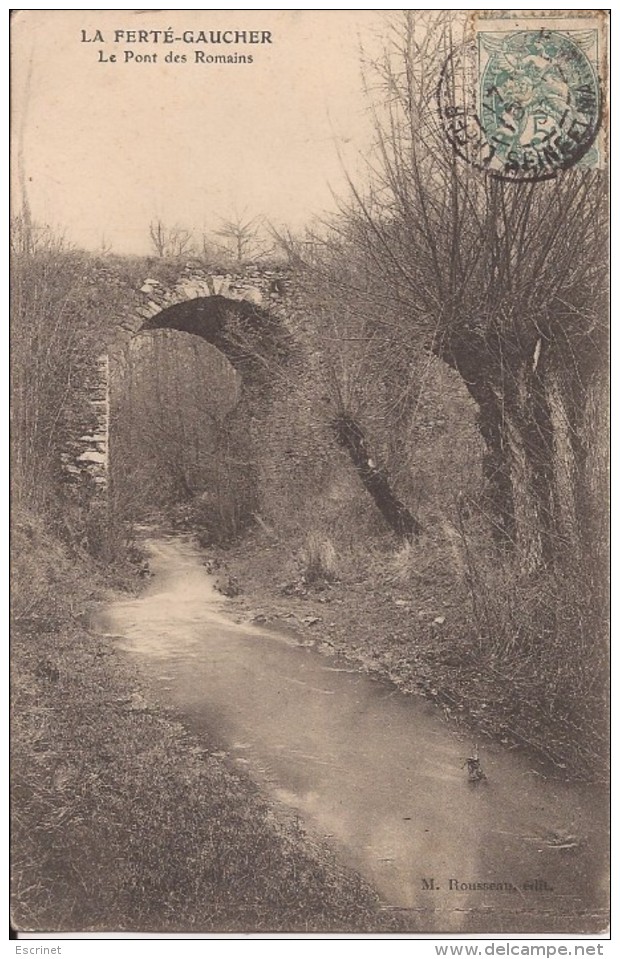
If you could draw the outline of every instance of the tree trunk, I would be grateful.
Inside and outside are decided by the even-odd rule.
[[[585,400],[582,404],[580,423],[581,455],[583,463],[578,473],[578,509],[584,543],[590,556],[596,556],[605,564],[608,560],[609,529],[610,432],[609,383],[607,375],[605,371],[591,378],[587,387]]]
[[[556,370],[549,370],[546,379],[546,393],[553,431],[554,501],[555,524],[563,545],[571,551],[577,559],[581,551],[581,540],[579,498],[579,490],[584,481],[585,461],[585,448],[577,429],[569,391],[564,377]]]
[[[520,568],[525,572],[532,573],[543,565],[546,548],[546,542],[544,538],[541,503],[536,493],[536,485],[535,472],[524,436],[515,419],[507,415],[506,420],[507,444],[509,448],[515,535],[515,541]]]
[[[465,338],[456,336],[437,343],[434,351],[445,363],[459,374],[478,408],[478,426],[485,445],[483,460],[483,473],[485,481],[485,509],[491,524],[492,535],[498,547],[505,549],[514,547],[516,535],[512,477],[506,430],[504,404],[501,397],[493,388],[495,364],[489,360],[489,353],[484,343],[472,336]],[[489,362],[486,369],[485,356]]]
[[[471,385],[469,391],[478,404],[478,425],[486,447],[483,459],[483,475],[485,480],[488,514],[491,520],[493,537],[497,546],[504,548],[512,546],[515,541],[515,510],[512,479],[504,413],[501,403],[491,388],[481,384]]]
[[[520,566],[526,572],[533,572],[553,558],[556,547],[553,510],[554,476],[554,431],[547,400],[543,371],[537,356],[533,362],[527,357],[513,363],[505,378],[507,383],[502,395],[505,410],[504,417],[510,462],[515,522],[515,535]]]
[[[418,536],[422,531],[422,526],[412,515],[405,505],[395,495],[386,472],[375,464],[370,454],[365,437],[359,425],[349,416],[343,413],[336,417],[332,424],[338,443],[347,450],[362,484],[371,496],[389,526],[400,536],[410,540]]]
[[[532,352],[516,343],[505,342],[501,350],[495,349],[492,341],[482,343],[473,336],[469,339],[453,340],[448,350],[444,344],[441,357],[461,375],[470,394],[477,403],[479,411],[478,423],[486,448],[483,468],[487,486],[487,497],[491,507],[491,519],[496,542],[504,547],[515,548],[521,569],[531,573],[550,560],[557,545],[554,533],[554,426],[545,385],[544,362],[540,362],[540,342]]]

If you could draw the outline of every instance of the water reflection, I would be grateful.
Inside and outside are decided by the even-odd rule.
[[[122,649],[136,658],[159,685],[160,700],[177,708],[194,731],[208,730],[210,739],[253,774],[277,800],[298,811],[311,828],[336,845],[341,857],[367,877],[389,905],[411,911],[411,927],[421,931],[562,932],[602,930],[606,895],[602,884],[606,846],[605,797],[594,791],[542,779],[529,768],[526,759],[488,746],[483,759],[489,781],[472,786],[462,766],[472,742],[458,738],[432,706],[346,668],[339,662],[261,628],[233,623],[191,543],[180,539],[156,539],[148,543],[155,577],[142,597],[109,606],[105,626]],[[557,835],[574,838],[573,844],[552,843]]]

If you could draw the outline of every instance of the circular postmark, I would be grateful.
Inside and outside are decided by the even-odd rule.
[[[601,115],[600,87],[594,66],[586,51],[592,40],[582,34],[571,36],[555,31],[515,31],[507,34],[479,34],[477,42],[469,42],[453,52],[444,65],[438,90],[439,108],[443,127],[450,144],[463,159],[493,176],[513,180],[541,180],[553,177],[584,159],[595,142]]]

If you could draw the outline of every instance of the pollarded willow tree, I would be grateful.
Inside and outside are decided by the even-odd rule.
[[[352,251],[365,272],[376,312],[398,316],[406,334],[436,355],[458,373],[478,407],[478,425],[486,447],[485,470],[497,540],[516,548],[522,569],[532,571],[569,549],[575,554],[587,545],[591,498],[601,491],[593,477],[601,448],[596,434],[606,361],[607,212],[606,177],[600,169],[575,167],[545,181],[509,181],[495,178],[459,156],[448,141],[439,117],[437,93],[442,66],[455,46],[453,25],[439,15],[405,12],[395,28],[383,57],[367,66],[368,90],[374,106],[376,140],[365,189],[354,184],[339,227],[343,251]]]

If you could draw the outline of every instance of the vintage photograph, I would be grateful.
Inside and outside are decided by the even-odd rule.
[[[11,922],[17,936],[74,932],[419,935],[606,935],[609,922],[609,12],[593,10],[193,10],[17,10],[11,15],[11,512],[12,520],[11,753]]]

